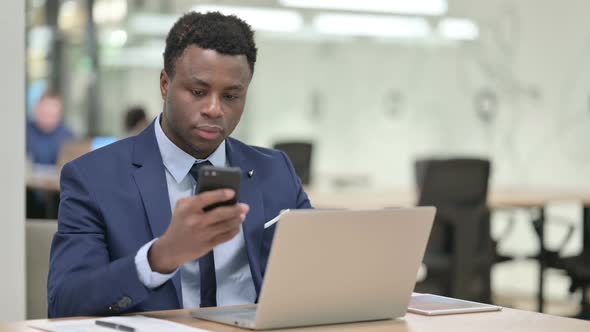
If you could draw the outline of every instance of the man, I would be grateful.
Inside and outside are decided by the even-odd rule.
[[[253,303],[258,298],[275,227],[264,229],[264,223],[286,208],[310,208],[310,203],[286,155],[274,150],[252,147],[228,137],[237,125],[242,114],[256,59],[256,48],[250,26],[236,17],[212,13],[202,14],[192,12],[179,19],[168,34],[164,56],[164,67],[160,75],[160,90],[164,102],[163,112],[144,132],[88,154],[66,165],[61,176],[62,193],[59,214],[59,226],[52,245],[48,283],[49,316],[108,315],[130,312],[247,303]],[[218,190],[193,195],[197,183],[192,175],[205,160],[216,166],[228,165],[241,168],[242,173],[239,203],[205,212],[203,208],[217,202],[226,201],[235,194],[230,190]]]
[[[31,121],[27,122],[26,133],[26,145],[27,157],[32,164],[44,166],[55,166],[57,162],[64,144],[73,139],[73,133],[62,123],[62,101],[59,95],[52,90],[48,90],[41,96],[34,109]],[[56,218],[55,214],[51,212],[56,208],[50,209],[58,204],[58,197],[56,193],[29,188],[26,189],[26,214],[27,218]]]
[[[36,164],[55,165],[61,148],[65,142],[73,138],[71,131],[62,124],[62,102],[60,96],[51,91],[47,91],[40,99],[34,110],[34,119],[27,124],[26,137],[26,141],[27,153],[32,162]]]

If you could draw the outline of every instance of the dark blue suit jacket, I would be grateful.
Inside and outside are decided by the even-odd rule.
[[[59,208],[59,225],[52,244],[48,282],[48,297],[49,317],[84,315],[110,315],[128,312],[174,309],[182,307],[181,279],[179,273],[163,285],[153,290],[145,287],[138,278],[134,257],[141,246],[164,233],[172,219],[164,167],[158,147],[153,124],[137,136],[125,139],[90,153],[65,165],[61,175],[61,200]],[[247,254],[255,288],[259,295],[275,227],[264,229],[263,224],[278,214],[282,209],[310,208],[310,203],[288,157],[280,151],[249,146],[229,137],[226,141],[226,151],[229,164],[243,170],[239,200],[248,204],[250,210],[243,224]],[[252,178],[247,175],[249,170],[255,170]]]

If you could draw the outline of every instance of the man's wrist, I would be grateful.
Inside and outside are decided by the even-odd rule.
[[[181,265],[174,262],[173,255],[166,255],[167,247],[161,238],[154,242],[148,252],[148,262],[152,271],[157,272],[163,274],[168,274],[173,272]]]

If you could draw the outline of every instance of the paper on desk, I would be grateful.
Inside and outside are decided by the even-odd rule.
[[[103,321],[108,321],[132,327],[139,332],[160,332],[164,331],[177,332],[207,332],[207,330],[191,327],[165,320],[141,316],[124,316],[122,317],[111,317],[99,318]],[[99,326],[95,324],[95,319],[82,319],[80,320],[73,320],[32,323],[27,326],[43,331],[54,332],[118,332],[111,328]]]

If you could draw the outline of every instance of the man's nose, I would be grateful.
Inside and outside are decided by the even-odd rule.
[[[212,93],[208,99],[206,107],[203,109],[202,113],[207,116],[210,117],[214,118],[219,117],[223,115],[222,106],[221,102],[220,97]]]

